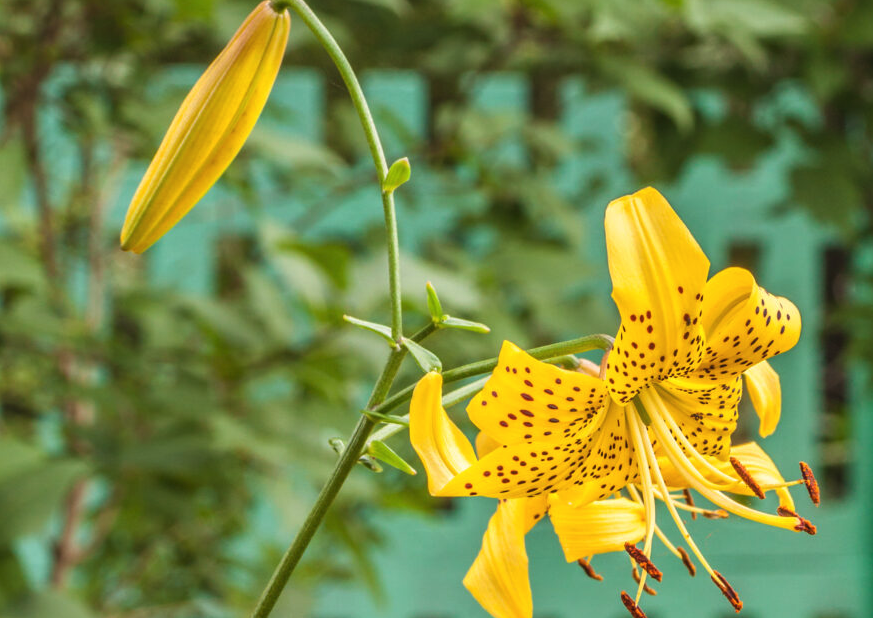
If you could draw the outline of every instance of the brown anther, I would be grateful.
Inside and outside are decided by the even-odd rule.
[[[736,457],[730,457],[730,463],[738,475],[743,481],[753,492],[759,499],[764,499],[765,495],[759,484],[757,483],[744,466]]]
[[[683,493],[684,499],[687,505],[691,507],[695,507],[695,503],[690,492],[687,488],[683,489]],[[697,512],[692,510],[691,515],[692,520],[697,520]]]
[[[801,474],[811,499],[811,500],[815,506],[819,506],[821,500],[819,487],[812,470],[809,465],[802,461],[799,463]]]
[[[643,612],[630,596],[625,591],[621,591],[621,599],[623,603],[633,618],[647,618],[646,614]]]
[[[705,511],[702,514],[705,518],[710,519],[725,519],[729,517],[728,512],[722,509],[715,510],[711,510]]]
[[[656,596],[658,592],[647,585],[649,584],[643,584],[643,590],[648,594],[652,596]],[[640,582],[640,576],[636,568],[632,568],[632,575],[634,580],[638,585]]]
[[[796,518],[798,522],[794,529],[797,531],[805,532],[811,535],[817,535],[817,530],[816,526],[806,519],[802,517],[794,511],[780,505],[777,509],[777,514],[783,517],[792,517]]]
[[[742,609],[743,604],[737,593],[722,574],[714,570],[714,574],[711,578],[713,582],[717,585],[724,595],[735,609],[737,613]]]
[[[603,577],[594,570],[590,563],[585,560],[581,558],[577,560],[577,564],[581,567],[588,577],[597,581],[603,581]]]
[[[693,578],[696,574],[696,569],[695,565],[691,562],[690,558],[686,551],[683,547],[677,547],[677,551],[680,553],[683,564],[685,565],[689,572]]]
[[[635,546],[628,542],[627,541],[624,545],[626,551],[652,578],[659,582],[662,580],[662,574],[659,570],[644,553]]]

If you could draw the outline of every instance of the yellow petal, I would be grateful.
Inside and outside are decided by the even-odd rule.
[[[624,498],[597,501],[581,507],[572,505],[558,493],[550,496],[549,505],[549,515],[565,555],[566,561],[570,562],[596,554],[617,551],[624,551],[624,542],[635,544],[645,536],[645,510],[643,506]]]
[[[716,274],[707,284],[704,291],[703,317],[706,334],[706,352],[703,360],[693,374],[698,379],[719,380],[738,375],[747,369],[794,346],[799,339],[801,327],[800,315],[795,305],[785,298],[774,296],[758,285],[750,272],[740,268],[728,268]]]
[[[433,495],[443,495],[439,491],[457,475],[477,461],[472,446],[465,436],[449,418],[442,405],[442,377],[439,373],[431,372],[424,376],[415,387],[410,405],[409,431],[411,443],[422,462],[427,474],[429,492]]]
[[[290,16],[286,9],[279,13],[265,0],[248,17],[225,48],[201,76],[181,105],[131,202],[121,234],[122,249],[141,253],[154,243],[184,216],[218,179],[240,150],[262,110],[277,75],[284,52],[290,27]]]
[[[527,499],[502,501],[489,522],[480,552],[463,580],[464,585],[485,610],[495,618],[531,618],[533,611],[532,597],[528,572],[528,559],[525,546]]]
[[[525,441],[555,442],[565,440],[579,429],[591,423],[606,398],[606,389],[603,381],[585,374],[566,370],[535,359],[512,343],[505,340],[501,349],[497,366],[481,391],[471,401],[467,409],[468,415],[475,425],[502,444],[512,444]]]
[[[690,379],[672,378],[658,384],[651,389],[653,397],[658,397],[663,404],[663,408],[678,425],[683,434],[700,454],[713,456],[726,459],[730,448],[730,438],[736,428],[737,418],[737,409],[742,393],[742,385],[739,376],[715,384]]]
[[[500,446],[469,467],[460,472],[435,495],[460,496],[476,495],[500,498],[521,498],[567,489],[587,481],[596,482],[597,494],[594,499],[614,493],[635,477],[622,407],[609,400],[608,407],[601,410],[590,425],[577,430],[564,441],[558,442],[532,441]]]
[[[605,222],[609,269],[613,284],[613,296],[621,316],[621,325],[607,366],[606,377],[611,395],[618,403],[627,403],[649,382],[684,375],[699,364],[703,351],[703,332],[699,322],[703,291],[709,267],[708,260],[686,227],[661,194],[651,187],[611,202],[607,209]]]
[[[478,457],[482,458],[502,445],[500,443],[488,435],[484,432],[480,431],[477,435],[475,441],[475,447]]]
[[[771,435],[777,427],[781,413],[781,390],[779,377],[766,360],[751,367],[744,372],[746,387],[755,410],[759,418],[759,433],[763,438]]]

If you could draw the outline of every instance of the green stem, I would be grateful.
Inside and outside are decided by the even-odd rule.
[[[283,0],[282,4],[293,9],[312,32],[332,59],[345,83],[364,130],[368,145],[378,176],[380,187],[388,172],[388,166],[373,118],[359,82],[348,60],[332,35],[303,0]],[[382,191],[382,199],[387,237],[389,268],[389,285],[392,315],[391,325],[393,338],[399,342],[402,336],[402,308],[401,303],[399,245],[393,191]]]
[[[389,170],[374,121],[360,84],[350,64],[334,38],[303,0],[277,0],[273,2],[274,9],[281,10],[287,7],[293,9],[322,45],[335,64],[345,83],[360,120],[377,173],[381,194],[386,228],[389,269],[389,288],[391,304],[391,337],[399,344],[403,338],[400,274],[399,241],[393,191],[385,191],[380,188]],[[299,532],[277,566],[252,615],[253,618],[265,618],[270,615],[283,589],[349,474],[357,462],[376,423],[370,418],[362,414],[347,445]],[[407,351],[404,347],[400,346],[392,351],[372,392],[366,407],[371,410],[383,401],[389,392]],[[436,326],[431,323],[411,338],[416,341],[420,341],[436,330]]]
[[[532,357],[542,360],[554,359],[595,349],[610,350],[613,344],[613,338],[607,335],[592,335],[531,349],[527,351]],[[494,357],[443,372],[443,384],[490,372],[497,366],[498,358]],[[410,398],[415,385],[410,385],[384,401],[373,409],[376,413],[385,414],[395,409]]]

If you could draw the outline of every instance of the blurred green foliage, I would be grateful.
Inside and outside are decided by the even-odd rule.
[[[0,617],[240,616],[250,607],[334,462],[328,439],[347,434],[387,351],[383,340],[342,323],[343,313],[384,323],[388,311],[378,202],[353,230],[317,231],[332,206],[373,181],[360,131],[342,87],[329,88],[325,144],[260,130],[228,172],[222,190],[259,223],[253,232],[227,237],[217,244],[217,274],[210,289],[198,293],[153,281],[142,258],[121,254],[107,216],[129,162],[149,160],[182,94],[176,89],[156,94],[153,83],[174,63],[207,63],[254,4],[235,0],[0,0],[0,214]],[[675,178],[693,155],[714,155],[739,168],[750,166],[775,139],[758,103],[774,100],[785,83],[798,87],[815,102],[815,118],[800,112],[790,129],[807,154],[784,208],[801,208],[840,230],[847,248],[870,241],[873,26],[873,5],[859,0],[324,0],[314,4],[357,68],[413,69],[428,81],[431,122],[423,137],[407,131],[404,121],[383,112],[376,120],[398,138],[389,157],[411,156],[412,180],[397,191],[419,223],[404,240],[407,323],[416,328],[429,320],[424,280],[434,281],[446,312],[489,324],[492,335],[441,331],[429,345],[447,366],[493,355],[503,337],[527,346],[614,327],[606,301],[591,288],[601,277],[585,257],[584,212],[603,207],[604,180],[594,173],[562,187],[554,181],[567,154],[581,150],[595,160],[600,148],[564,133],[556,118],[561,78],[583,75],[589,89],[623,91],[633,103],[624,144],[616,145],[637,175],[623,191]],[[364,507],[429,509],[420,485],[393,469],[378,476],[362,470],[355,473],[283,601],[304,616],[315,581],[352,578],[381,591],[368,566],[368,552],[380,539],[357,515]],[[528,75],[533,116],[484,112],[471,104],[474,75],[509,69]],[[263,168],[287,196],[319,197],[318,208],[281,223],[264,215],[257,170]],[[318,68],[335,84],[333,67],[299,22],[293,28],[287,64]],[[861,301],[844,310],[855,323],[854,347],[869,356],[873,305]],[[54,130],[72,137],[65,149],[47,146]],[[409,361],[402,384],[419,374]]]

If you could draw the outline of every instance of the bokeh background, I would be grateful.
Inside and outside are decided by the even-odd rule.
[[[384,323],[388,312],[381,208],[363,138],[340,78],[304,26],[294,19],[286,62],[260,123],[237,161],[193,213],[143,257],[121,253],[116,241],[129,199],[186,90],[255,4],[237,0],[0,0],[0,550],[0,616],[7,618],[170,618],[246,616],[336,458],[327,440],[348,435],[387,351],[380,339],[342,323],[343,313]],[[872,606],[873,430],[868,375],[873,335],[873,171],[873,3],[854,0],[321,0],[313,3],[360,73],[391,159],[410,157],[413,180],[398,192],[406,322],[413,329],[427,320],[424,283],[432,280],[448,313],[490,324],[491,335],[441,331],[429,344],[448,367],[495,355],[503,338],[528,347],[618,327],[606,270],[602,217],[607,201],[652,183],[668,196],[718,268],[733,264],[754,268],[762,285],[797,302],[805,319],[801,344],[773,363],[783,376],[784,406],[780,430],[762,443],[789,477],[801,458],[815,466],[826,498],[820,509],[803,508],[819,527],[818,537],[794,535],[741,521],[694,521],[691,533],[744,597],[747,617],[864,618]],[[274,616],[448,618],[485,615],[461,586],[494,505],[490,500],[436,500],[427,496],[424,477],[358,467],[282,599]],[[536,618],[624,617],[617,592],[633,586],[624,556],[595,560],[606,581],[593,582],[564,560],[547,522],[528,535]],[[656,552],[666,580],[644,605],[650,617],[733,615],[715,587]],[[756,439],[754,415],[745,402],[737,440]],[[402,433],[390,443],[417,465]],[[411,362],[397,383],[408,384],[419,374]]]

